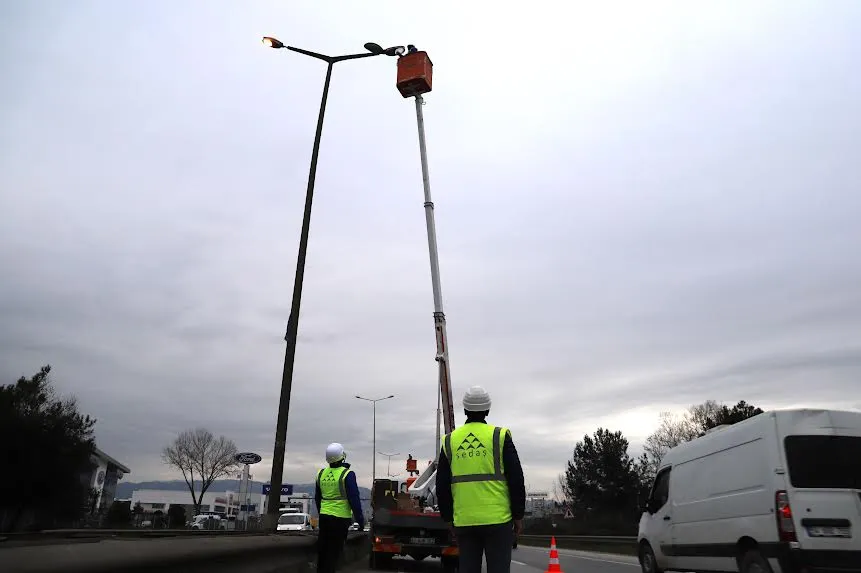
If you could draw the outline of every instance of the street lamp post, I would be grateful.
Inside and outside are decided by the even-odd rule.
[[[396,476],[390,473],[390,468],[391,458],[394,456],[400,455],[400,453],[393,453],[389,454],[382,452],[376,452],[379,454],[384,456],[388,458],[387,465],[387,477],[391,478]]]
[[[380,401],[386,400],[394,397],[394,395],[390,395],[382,398],[372,399],[356,395],[355,397],[358,399],[370,402],[373,404],[373,423],[372,446],[372,452],[374,452],[372,463],[372,488],[376,475],[375,467],[376,459],[376,408],[376,403]]]
[[[276,427],[272,469],[270,481],[271,488],[267,501],[267,510],[265,528],[272,531],[276,529],[279,509],[289,410],[298,326],[314,188],[321,136],[331,77],[334,64],[343,61],[382,55],[397,56],[404,52],[404,48],[399,46],[385,49],[374,43],[365,44],[366,53],[351,54],[332,57],[287,45],[272,37],[263,37],[263,44],[276,50],[282,48],[326,62],[327,68],[311,157],[297,261],[290,314],[288,320],[285,338],[286,347]]]

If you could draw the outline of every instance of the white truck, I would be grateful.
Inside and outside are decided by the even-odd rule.
[[[664,571],[766,573],[861,573],[861,412],[806,409],[769,411],[733,425],[715,428],[705,435],[670,450],[662,461],[639,524],[639,556],[643,573],[660,573]]]

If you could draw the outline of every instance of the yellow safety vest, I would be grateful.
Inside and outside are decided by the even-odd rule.
[[[321,492],[321,501],[320,514],[333,516],[348,519],[352,518],[352,510],[347,496],[346,485],[346,477],[352,470],[342,467],[328,468],[321,469],[317,477],[317,483]]]
[[[451,487],[454,504],[454,526],[492,525],[506,523],[512,520],[508,487],[504,474],[502,451],[505,438],[510,433],[507,428],[497,427],[482,423],[467,423],[444,437],[442,447],[451,467],[452,481]]]

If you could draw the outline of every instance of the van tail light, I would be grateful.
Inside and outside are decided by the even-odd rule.
[[[794,526],[792,512],[788,495],[786,491],[777,491],[775,497],[775,505],[778,533],[781,542],[797,542],[796,530]]]

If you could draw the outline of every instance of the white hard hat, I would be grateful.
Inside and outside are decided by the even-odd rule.
[[[328,463],[333,463],[345,460],[346,458],[346,453],[343,447],[340,443],[330,443],[326,450],[326,459]]]
[[[481,386],[476,385],[469,388],[464,395],[463,400],[463,406],[466,411],[471,412],[482,412],[489,411],[491,406],[491,398],[487,391]]]

